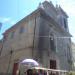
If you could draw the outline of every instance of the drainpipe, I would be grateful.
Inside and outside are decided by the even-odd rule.
[[[0,57],[3,49],[4,39],[2,39],[2,43],[0,51]]]
[[[10,54],[10,56],[7,68],[6,75],[8,75],[9,70],[11,62],[12,55],[13,51],[11,50],[9,54]]]
[[[35,35],[36,31],[35,33],[36,29],[36,16],[35,18],[35,22],[34,31],[33,42],[32,53],[32,58],[34,58],[34,51],[35,39]]]

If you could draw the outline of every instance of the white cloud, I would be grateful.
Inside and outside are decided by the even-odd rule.
[[[7,23],[6,22],[10,21],[10,18],[2,17],[0,17],[0,21],[3,23]]]
[[[0,17],[0,23],[1,21],[4,25],[6,23],[13,24],[17,21],[15,21],[8,17]]]
[[[10,23],[11,25],[16,23],[16,21],[11,21]]]
[[[49,0],[43,0],[46,1],[51,1]]]

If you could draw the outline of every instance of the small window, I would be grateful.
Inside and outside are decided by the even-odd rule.
[[[72,55],[71,57],[70,47],[68,45],[67,48],[68,49],[67,52],[67,59],[69,63],[71,63]]]
[[[13,38],[14,37],[14,33],[16,32],[12,31],[14,32],[11,32],[10,38]]]
[[[64,27],[67,28],[67,25],[65,17],[64,20]]]
[[[54,52],[55,48],[54,39],[54,37],[51,33],[50,42],[50,46],[51,50],[53,50]]]
[[[6,41],[8,37],[8,33],[7,35],[4,35],[4,41]]]
[[[56,69],[57,65],[56,67],[56,60],[50,60],[50,69]]]
[[[25,28],[22,26],[20,29],[20,33],[21,33],[25,32]]]

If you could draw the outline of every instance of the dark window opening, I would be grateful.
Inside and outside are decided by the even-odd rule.
[[[64,18],[64,27],[67,28],[66,18],[65,20]]]
[[[50,60],[50,69],[56,69],[56,60]]]

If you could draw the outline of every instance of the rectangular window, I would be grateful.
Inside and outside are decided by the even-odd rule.
[[[67,57],[68,63],[72,64],[70,63],[72,63],[72,56],[71,55],[70,48],[71,47],[67,46]]]
[[[16,32],[12,31],[14,32],[11,32],[10,38],[13,38],[14,37],[14,33]]]
[[[20,28],[20,32],[18,33],[22,33],[25,32],[25,28],[23,26]]]
[[[50,60],[50,69],[56,69],[56,60]]]
[[[67,28],[66,18],[65,20],[64,18],[64,27]]]
[[[8,37],[8,34],[4,35],[4,41],[6,41]]]
[[[55,47],[54,38],[53,36],[51,37],[50,38],[50,49],[54,51],[55,51]]]

